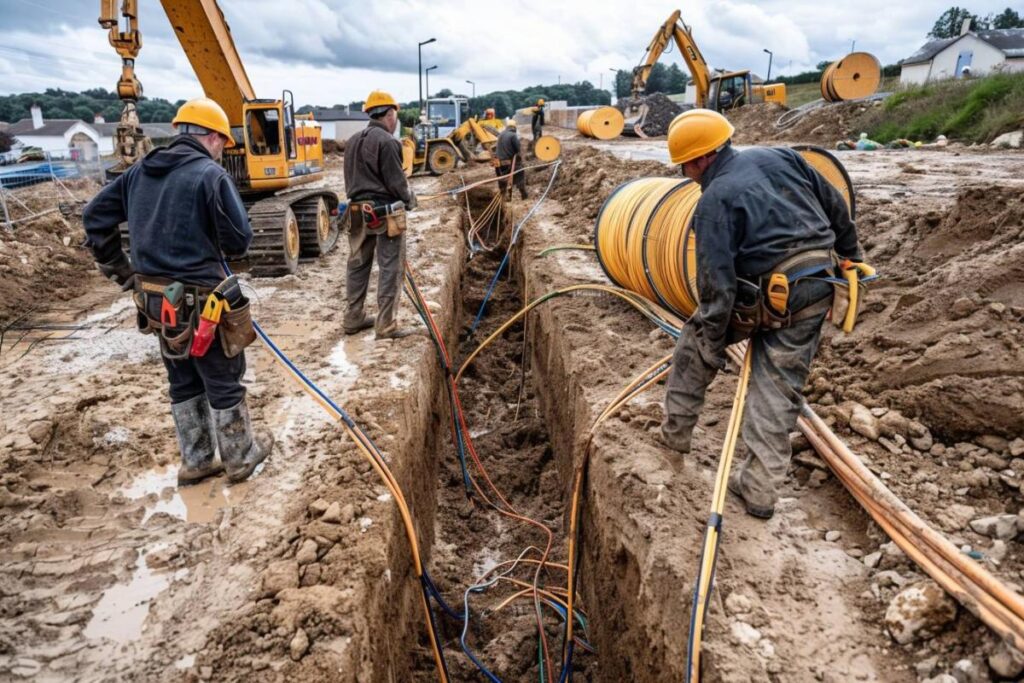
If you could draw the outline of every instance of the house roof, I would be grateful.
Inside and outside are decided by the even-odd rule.
[[[72,127],[76,124],[83,123],[80,119],[55,119],[45,120],[43,126],[39,128],[34,128],[32,119],[22,119],[8,127],[7,132],[12,135],[24,137],[27,136],[54,136],[63,135]]]
[[[933,59],[938,53],[967,35],[972,35],[1000,50],[1009,58],[1024,57],[1024,29],[994,29],[971,32],[952,38],[934,39],[926,43],[913,54],[901,62],[905,65],[927,62]]]
[[[161,122],[157,123],[145,123],[141,124],[144,134],[152,139],[162,139],[176,136],[177,134],[171,123]],[[119,123],[102,123],[100,124],[92,124],[95,129],[99,132],[101,136],[114,136]]]

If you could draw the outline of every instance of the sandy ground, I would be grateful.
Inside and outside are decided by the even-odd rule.
[[[222,480],[184,491],[174,488],[176,450],[156,344],[134,331],[131,303],[72,252],[80,295],[41,308],[0,350],[0,677],[48,680],[433,680],[406,542],[390,496],[334,424],[255,347],[250,351],[249,396],[257,418],[275,431],[279,444],[266,467],[248,484],[227,488]],[[1020,582],[1024,556],[1012,539],[1000,548],[967,526],[976,517],[1019,510],[1024,461],[1012,455],[1022,416],[1021,154],[949,152],[845,153],[841,158],[857,185],[858,221],[870,260],[885,274],[859,331],[848,337],[828,335],[806,394],[903,500],[1009,582]],[[921,578],[797,438],[797,456],[778,515],[767,524],[748,518],[731,501],[706,645],[709,680],[918,681],[969,659],[982,681],[995,638],[964,610],[936,636],[897,646],[882,621],[896,590]],[[657,444],[661,389],[644,396],[600,431],[588,490],[581,592],[597,654],[579,656],[577,680],[677,680],[681,677],[693,574],[735,375],[724,375],[713,386],[691,458],[679,459]],[[536,539],[467,503],[448,432],[448,411],[434,348],[422,336],[375,345],[370,334],[347,338],[340,331],[345,248],[286,278],[251,281],[258,320],[327,392],[338,397],[386,452],[416,510],[430,572],[456,606],[469,580]],[[507,334],[464,380],[467,417],[499,485],[557,533],[557,560],[564,560],[564,503],[581,436],[610,397],[672,344],[628,308],[600,297],[556,301]],[[627,178],[667,172],[663,140],[586,143],[565,134],[566,156],[558,183],[524,233],[524,245],[480,332],[492,330],[521,300],[566,284],[604,279],[590,253],[568,251],[537,257],[546,245],[590,241],[593,217],[610,190]],[[478,256],[465,272],[460,208],[438,201],[417,214],[408,256],[457,356],[472,348],[461,336],[497,260]],[[528,612],[509,610],[503,620],[483,620],[471,640],[507,681],[535,678],[537,652]],[[922,424],[932,443],[895,439],[908,426],[895,418],[885,437],[871,439],[848,429],[851,401]],[[473,670],[457,648],[457,624],[442,625],[454,680],[474,680]],[[420,194],[436,190],[441,180],[416,179]],[[534,198],[548,180],[540,171],[530,179]]]

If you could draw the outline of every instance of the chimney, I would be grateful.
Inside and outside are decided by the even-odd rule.
[[[101,113],[95,113],[94,116],[94,120],[93,122],[97,124],[101,124],[105,123],[105,119]]]
[[[962,36],[966,34],[970,31],[971,27],[972,19],[969,17],[963,19],[959,36]]]
[[[38,104],[33,104],[30,109],[33,125],[33,129],[43,128],[44,122],[41,109]]]

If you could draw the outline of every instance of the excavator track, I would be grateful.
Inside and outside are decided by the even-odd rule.
[[[337,208],[337,201],[332,204],[330,199],[322,195],[318,195],[303,199],[292,204],[292,209],[299,224],[300,240],[300,256],[304,259],[318,257],[330,252],[336,244],[339,236],[339,216],[332,216],[332,208]]]
[[[324,233],[325,239],[322,243],[318,241],[319,230],[317,226],[320,202],[326,204],[328,213],[338,206],[337,194],[325,189],[311,189],[288,193],[260,200],[248,206],[249,219],[254,235],[248,254],[249,270],[256,277],[278,277],[296,272],[300,257],[305,255],[316,256],[329,250],[337,240],[336,226],[332,242],[329,227]],[[306,226],[304,238],[302,225]]]

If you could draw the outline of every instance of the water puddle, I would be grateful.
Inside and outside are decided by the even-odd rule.
[[[158,512],[163,512],[183,521],[191,523],[213,523],[217,510],[235,506],[241,503],[251,487],[251,480],[228,486],[225,476],[211,478],[192,486],[177,487],[177,466],[173,465],[143,473],[120,491],[127,499],[136,500],[154,494],[159,497],[155,502],[147,503],[143,523]]]
[[[352,339],[345,339],[335,345],[329,355],[328,362],[333,369],[335,375],[344,378],[353,380],[359,376],[359,367],[350,360],[350,356],[358,355],[358,340]]]
[[[144,552],[140,550],[131,579],[126,583],[113,586],[105,591],[93,610],[93,615],[83,632],[84,637],[92,639],[105,638],[120,643],[127,643],[137,639],[141,636],[144,623],[149,610],[149,603],[161,592],[169,586],[171,581],[181,579],[188,573],[188,569],[181,569],[173,573],[152,571],[148,566],[145,560]],[[149,549],[152,553],[166,548],[168,544],[158,544]]]

